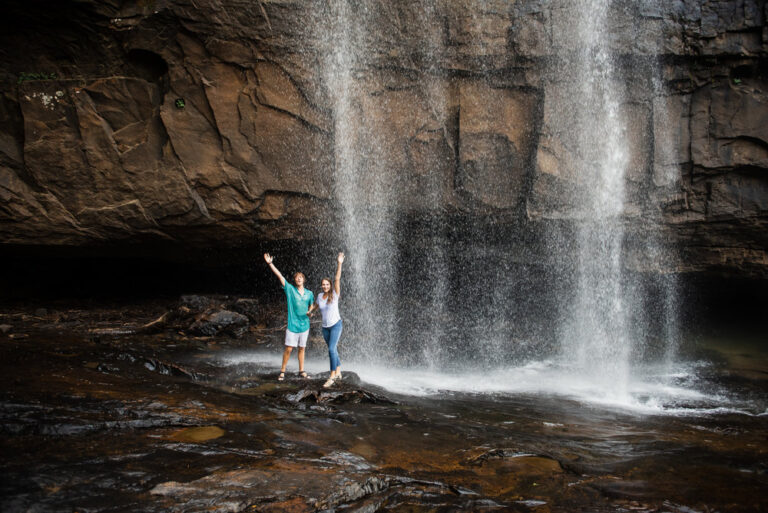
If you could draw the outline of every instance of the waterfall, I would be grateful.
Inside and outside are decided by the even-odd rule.
[[[403,196],[411,185],[403,182],[393,164],[377,123],[388,123],[391,110],[386,88],[375,84],[379,75],[372,71],[376,56],[365,52],[371,45],[370,20],[383,15],[370,9],[386,9],[380,5],[340,0],[327,5],[321,27],[323,79],[331,101],[333,118],[335,163],[334,171],[335,195],[340,205],[344,248],[348,255],[344,306],[348,320],[345,329],[355,360],[370,363],[395,362],[399,365],[433,366],[444,348],[444,324],[436,320],[444,318],[449,269],[444,248],[445,221],[439,214],[444,200],[442,183],[427,170],[419,183],[418,207],[412,214],[418,219],[420,238],[415,239],[406,235],[411,228],[403,223]],[[445,83],[431,57],[440,51],[440,42],[425,37],[426,68],[416,88],[420,102],[419,108],[438,125],[445,126],[447,117]],[[406,293],[402,290],[405,265],[420,267]],[[431,3],[420,7],[426,16],[433,15]],[[405,260],[417,254],[419,261]]]
[[[385,361],[393,357],[391,341],[395,339],[397,326],[394,282],[397,252],[394,230],[396,200],[393,196],[392,174],[379,163],[387,161],[380,154],[381,150],[377,140],[377,129],[364,115],[365,103],[372,101],[366,90],[364,70],[367,56],[362,52],[366,46],[366,4],[343,1],[329,2],[322,30],[325,80],[333,110],[335,166],[334,173],[334,192],[342,208],[341,221],[345,251],[348,255],[344,291],[344,304],[349,314],[346,330],[354,334],[356,357],[364,361]]]
[[[541,61],[542,122],[539,144],[558,160],[557,178],[568,187],[554,213],[545,213],[539,226],[558,226],[545,244],[549,262],[532,262],[522,246],[514,257],[504,253],[508,237],[489,221],[449,224],[443,180],[437,169],[419,169],[418,207],[410,203],[402,169],[395,168],[382,132],[397,130],[398,93],[383,87],[388,73],[399,73],[381,65],[371,50],[380,46],[373,20],[382,18],[382,5],[342,1],[326,4],[319,21],[320,67],[332,110],[335,161],[333,171],[334,195],[340,206],[340,234],[348,257],[344,279],[345,344],[352,352],[350,360],[382,368],[386,383],[399,369],[416,368],[437,377],[437,382],[422,388],[442,388],[451,373],[465,373],[473,388],[479,372],[512,372],[514,378],[497,378],[509,386],[569,390],[568,380],[577,376],[585,394],[601,394],[622,405],[634,401],[633,378],[645,379],[637,363],[645,359],[654,338],[668,362],[674,361],[676,304],[675,281],[657,265],[668,258],[667,247],[654,226],[661,225],[651,181],[673,190],[677,171],[674,157],[664,157],[664,166],[651,179],[633,153],[633,118],[639,110],[652,118],[654,134],[665,123],[664,92],[653,47],[648,49],[643,69],[632,71],[616,52],[611,26],[612,9],[635,9],[603,0],[585,0],[549,7],[553,53]],[[447,53],[441,31],[424,31],[418,57],[402,57],[401,65],[411,73],[407,98],[427,133],[440,133],[448,145],[459,143],[448,131],[459,91],[499,91],[491,62],[498,49],[475,45],[477,67],[461,75],[446,70],[441,60]],[[538,326],[516,316],[543,307],[542,318],[558,317],[546,328],[554,332],[560,354],[559,374],[536,377],[530,373],[552,372],[551,350],[520,335],[520,326]],[[473,12],[471,7],[468,35],[494,30]],[[425,2],[412,7],[425,19],[439,18],[437,3]],[[652,150],[659,155],[669,155],[661,128]],[[629,81],[645,80],[645,92],[629,91]],[[557,298],[540,300],[522,296],[543,291]],[[514,229],[533,230],[530,219],[521,219]],[[513,244],[524,245],[528,237],[517,232]],[[537,274],[547,264],[552,270],[547,277]],[[635,230],[647,220],[647,229]],[[521,269],[530,276],[516,276]]]
[[[583,0],[562,13],[572,47],[564,47],[553,81],[562,89],[551,99],[557,103],[551,107],[552,117],[549,123],[555,134],[573,154],[571,174],[574,182],[572,197],[575,240],[573,246],[556,241],[555,248],[561,258],[572,261],[575,273],[573,304],[563,309],[569,313],[563,318],[562,347],[564,358],[578,369],[601,380],[604,387],[614,387],[618,395],[625,395],[630,356],[634,342],[629,329],[629,316],[636,299],[628,295],[623,267],[625,176],[629,162],[624,114],[622,110],[622,83],[606,38],[608,3],[601,0]],[[572,254],[563,254],[562,248],[573,248]]]
[[[602,0],[583,0],[562,11],[561,25],[554,27],[565,34],[570,44],[562,46],[551,77],[561,90],[553,96],[548,123],[549,135],[572,153],[572,165],[568,172],[573,182],[570,215],[575,223],[573,244],[557,239],[552,242],[552,250],[562,261],[569,262],[575,275],[572,293],[564,295],[571,304],[564,305],[560,333],[562,356],[568,367],[586,376],[605,394],[622,403],[631,402],[630,382],[645,379],[640,369],[651,350],[650,341],[662,346],[667,365],[671,364],[677,343],[676,314],[676,288],[674,276],[664,274],[664,263],[670,256],[658,232],[660,221],[653,191],[634,195],[635,209],[640,209],[642,218],[628,210],[630,175],[641,176],[644,172],[631,157],[633,133],[630,128],[633,105],[640,101],[653,116],[666,116],[666,111],[659,107],[658,97],[663,94],[654,48],[646,49],[651,55],[639,61],[639,69],[631,69],[612,48],[611,17],[616,4]],[[649,98],[638,98],[628,92],[630,80],[647,84]],[[627,240],[631,238],[643,264],[635,263]],[[655,141],[655,153],[665,151],[663,140]],[[626,225],[634,215],[634,233],[627,233]],[[677,167],[667,166],[665,173],[675,175]],[[666,183],[675,181],[667,176]]]
[[[421,311],[408,335],[406,346],[412,344],[421,349],[413,358],[414,362],[433,370],[439,370],[448,356],[449,316],[446,303],[450,295],[449,287],[450,271],[445,239],[447,228],[442,215],[444,198],[442,184],[434,170],[428,170],[426,180],[421,181],[422,193],[419,217],[423,217],[423,249],[418,252],[418,265],[424,269],[421,275],[425,278],[420,286],[425,292],[416,305],[408,305],[404,308]],[[438,63],[443,43],[434,31],[427,31],[422,37],[422,63],[411,62],[414,67],[420,66],[422,70],[419,91],[419,95],[424,99],[425,109],[445,133],[449,115],[447,83],[441,75]],[[433,2],[426,2],[418,6],[418,11],[423,19],[434,19],[436,12]],[[405,245],[412,245],[414,241],[408,240]]]

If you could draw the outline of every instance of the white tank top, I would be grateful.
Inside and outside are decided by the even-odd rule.
[[[334,290],[332,293],[332,302],[328,302],[324,299],[325,293],[320,292],[317,297],[317,303],[322,315],[322,326],[326,328],[331,327],[341,320],[339,309],[339,295]]]

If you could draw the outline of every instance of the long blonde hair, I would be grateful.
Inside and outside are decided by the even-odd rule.
[[[322,288],[322,282],[326,281],[330,284],[330,288],[328,293],[322,292],[321,294],[323,295],[324,299],[327,303],[331,303],[333,300],[334,293],[333,286],[333,282],[329,279],[331,278],[322,278],[321,281],[321,290]]]

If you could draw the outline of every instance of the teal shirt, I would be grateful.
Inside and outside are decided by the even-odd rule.
[[[288,321],[287,330],[296,333],[302,333],[310,329],[310,324],[309,317],[307,313],[310,305],[314,303],[314,297],[313,292],[305,288],[303,296],[301,296],[295,286],[290,284],[286,279],[284,289],[286,295],[288,316]]]

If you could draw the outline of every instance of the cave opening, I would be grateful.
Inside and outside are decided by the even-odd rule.
[[[132,75],[148,81],[157,83],[162,82],[168,73],[168,65],[164,59],[156,53],[148,50],[140,49],[130,49],[127,54],[127,60]]]
[[[278,305],[282,299],[282,290],[262,259],[263,252],[269,252],[277,256],[278,267],[287,278],[297,271],[306,273],[310,290],[318,290],[320,277],[331,275],[336,246],[326,241],[277,241],[259,246],[228,248],[137,245],[121,247],[81,248],[6,246],[0,258],[0,304],[10,307],[38,308],[79,303],[96,307],[104,303],[123,304],[157,300],[172,303],[185,294],[224,295],[258,298]],[[467,276],[461,272],[469,265],[460,251],[462,241],[452,241],[458,250],[450,256],[452,267],[444,300],[453,314],[463,311],[453,307],[462,303],[470,304],[467,318],[454,317],[456,323],[471,322],[475,304],[488,302],[486,291],[500,278],[508,282],[515,295],[509,306],[517,331],[540,335],[561,314],[556,307],[559,300],[556,282],[570,279],[568,269],[555,270],[529,262],[497,267],[504,252],[489,251],[485,257],[488,265],[478,274]],[[697,337],[719,333],[764,333],[768,326],[768,280],[708,272],[677,274],[680,287],[679,316],[685,331]],[[402,301],[398,320],[405,325],[418,325],[421,321],[412,305],[425,302],[424,292],[430,280],[435,279],[434,270],[424,269],[421,251],[404,245],[400,249],[398,273],[387,283],[370,283],[371,287],[395,287]],[[652,313],[654,305],[644,307]]]

